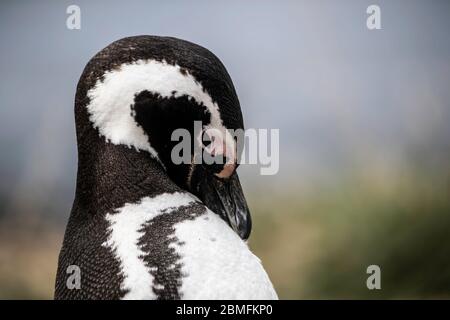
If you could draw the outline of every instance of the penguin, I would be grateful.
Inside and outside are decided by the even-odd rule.
[[[215,139],[201,146],[202,150],[212,146],[216,156],[220,155],[228,159],[222,163],[207,164],[196,161],[196,145],[200,143],[192,124],[199,120],[203,128],[214,128],[228,135],[230,131],[244,128],[240,104],[230,76],[221,61],[210,51],[196,44],[176,38],[144,35],[124,38],[112,43],[100,51],[86,64],[78,83],[75,98],[75,117],[78,152],[78,165],[75,196],[59,256],[55,288],[55,299],[122,299],[126,300],[207,299],[278,299],[277,294],[259,259],[250,250],[246,242],[251,232],[251,218],[236,171],[238,152],[235,139]],[[190,160],[179,164],[173,161],[172,152],[177,142],[172,140],[172,132],[182,129],[192,134]]]

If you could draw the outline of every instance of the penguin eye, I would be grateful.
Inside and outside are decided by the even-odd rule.
[[[206,141],[202,141],[202,143],[204,147],[208,147],[211,143],[211,141],[207,140]]]
[[[214,136],[210,137],[205,131],[203,134],[202,144],[204,148],[205,148],[211,145],[211,144],[214,140]],[[205,138],[206,136],[206,140]]]

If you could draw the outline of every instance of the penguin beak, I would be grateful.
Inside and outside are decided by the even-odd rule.
[[[250,213],[243,192],[237,173],[233,172],[228,178],[221,178],[214,174],[205,172],[197,187],[199,197],[210,210],[220,215],[242,239],[247,240],[250,234],[252,225]]]

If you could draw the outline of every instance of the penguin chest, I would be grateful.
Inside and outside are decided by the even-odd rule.
[[[106,217],[109,223],[109,238],[102,246],[110,248],[119,262],[123,279],[121,288],[125,294],[122,299],[275,299],[276,295],[271,283],[258,258],[251,253],[246,244],[218,215],[210,211],[190,194],[177,193],[160,195],[154,198],[143,199],[140,203],[127,205]]]
[[[246,243],[216,214],[207,209],[205,214],[194,219],[181,222],[175,226],[175,237],[181,241],[174,243],[173,247],[180,257],[181,268],[183,277],[181,281],[180,292],[183,299],[278,299],[273,286],[259,260],[249,249]]]

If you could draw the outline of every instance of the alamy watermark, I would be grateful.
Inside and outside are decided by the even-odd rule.
[[[69,5],[66,10],[66,13],[69,15],[66,20],[66,27],[70,30],[80,30],[81,28],[81,10],[79,6],[77,5]]]
[[[199,164],[250,164],[254,165],[258,164],[261,166],[260,171],[260,175],[274,175],[278,173],[279,169],[279,129],[249,129],[245,130],[241,129],[221,129],[206,127],[203,126],[201,121],[194,121],[194,137],[191,137],[191,133],[186,129],[180,128],[173,131],[171,137],[172,141],[179,142],[172,148],[171,155],[171,161],[175,164],[188,164],[192,163]],[[192,150],[192,141],[194,141],[193,146],[194,150]]]
[[[81,271],[78,265],[69,265],[66,270],[66,274],[70,275],[67,279],[66,283],[66,287],[70,290],[77,289],[77,290],[81,289]]]
[[[377,265],[370,265],[369,267],[368,265],[366,272],[370,275],[367,279],[366,281],[366,285],[369,290],[373,290],[375,289],[380,290],[381,288],[381,268]]]
[[[366,12],[369,16],[368,16],[366,21],[366,25],[369,30],[380,30],[381,28],[381,10],[379,6],[377,5],[370,5],[369,7],[368,5]]]

